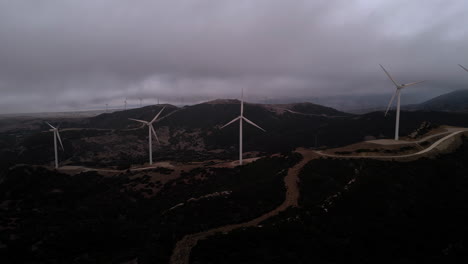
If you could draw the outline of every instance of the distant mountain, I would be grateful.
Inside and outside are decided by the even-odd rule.
[[[304,102],[302,103],[281,104],[269,105],[264,105],[267,109],[269,108],[273,110],[289,110],[289,112],[313,115],[328,116],[332,117],[335,116],[348,116],[351,114],[340,111],[333,108],[320,105],[308,102]]]
[[[110,113],[104,113],[94,117],[89,118],[86,125],[91,128],[114,129],[121,129],[140,125],[134,121],[129,120],[129,118],[137,119],[142,120],[151,121],[158,112],[164,107],[166,108],[161,115],[161,118],[169,114],[178,109],[178,107],[172,105],[166,104],[162,105],[152,105],[133,109],[118,111]]]
[[[441,111],[458,112],[468,112],[468,90],[458,90],[445,94],[441,95],[427,101],[416,106],[417,110]]]

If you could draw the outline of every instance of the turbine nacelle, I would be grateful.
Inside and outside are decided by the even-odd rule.
[[[152,146],[151,139],[153,134],[157,141],[159,145],[160,143],[160,142],[152,124],[156,121],[165,108],[165,105],[160,111],[151,121],[147,121],[129,118],[129,120],[135,121],[143,124],[147,126],[149,130],[149,139],[148,137],[149,143],[149,163],[152,164]]]
[[[240,115],[221,127],[220,129],[222,129],[227,126],[237,121],[239,121],[239,165],[242,165],[242,159],[243,133],[243,125],[242,121],[244,121],[261,130],[265,132],[267,131],[265,130],[256,124],[245,117],[243,115],[244,111],[243,98],[243,89],[242,91],[241,104]]]
[[[51,132],[54,132],[54,136],[58,139],[62,149],[63,151],[64,149],[61,139],[58,128],[59,128],[59,126],[55,127],[50,124],[51,123],[45,122],[47,124],[52,128],[48,130]]]
[[[401,90],[404,88],[414,85],[424,82],[424,81],[413,82],[404,84],[398,84],[395,80],[382,65],[379,64],[382,69],[386,74],[391,81],[392,81],[396,88],[395,92],[392,97],[385,112],[385,116],[386,116],[395,98],[395,97],[399,97],[400,95]]]
[[[55,163],[55,168],[58,168],[58,159],[57,142],[57,138],[59,142],[63,152],[64,150],[64,149],[60,135],[58,130],[59,126],[55,127],[50,124],[51,123],[45,122],[51,129],[49,129],[49,131],[54,133],[54,145]]]
[[[396,87],[395,93],[393,95],[391,99],[385,112],[385,116],[386,116],[395,98],[397,98],[396,120],[395,133],[395,140],[399,140],[399,128],[400,108],[400,100],[401,90],[406,87],[414,85],[425,81],[421,81],[404,84],[398,84],[382,65],[379,65]]]

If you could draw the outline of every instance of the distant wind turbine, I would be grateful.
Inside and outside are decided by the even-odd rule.
[[[127,98],[125,98],[124,103],[124,110],[127,110]]]
[[[459,66],[463,69],[468,72],[468,69],[463,66],[459,64]]]
[[[243,91],[242,93],[241,100],[241,104],[240,115],[220,128],[221,129],[239,120],[240,124],[239,131],[240,135],[239,140],[239,164],[242,165],[243,161],[242,157],[243,155],[243,120],[261,130],[265,132],[267,132],[265,130],[253,122],[248,119],[244,117],[243,112],[244,107],[243,106]]]
[[[165,109],[165,105],[161,110],[152,120],[148,122],[148,121],[141,120],[129,118],[131,120],[142,123],[148,126],[149,140],[149,164],[152,165],[152,134],[154,135],[158,143],[159,144],[160,144],[159,140],[152,124],[154,123],[163,111]]]
[[[398,84],[382,65],[380,65],[380,66],[389,78],[392,81],[396,88],[396,90],[391,99],[386,110],[385,115],[386,116],[396,96],[397,98],[396,121],[395,134],[395,140],[399,140],[399,129],[400,109],[400,101],[401,89],[402,89],[409,86],[411,86],[425,81],[421,81],[404,84]]]
[[[54,132],[54,143],[55,161],[55,167],[57,170],[58,166],[58,158],[57,143],[57,139],[58,139],[60,144],[62,148],[63,151],[64,149],[59,133],[58,128],[58,126],[54,127],[50,124],[47,121],[46,123],[52,128],[48,131],[50,131]]]

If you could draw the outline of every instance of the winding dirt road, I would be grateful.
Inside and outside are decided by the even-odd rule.
[[[203,232],[187,235],[177,242],[170,260],[170,264],[184,264],[189,263],[191,249],[196,245],[198,241],[205,239],[210,236],[220,233],[227,233],[236,229],[255,226],[271,217],[275,216],[290,207],[297,207],[299,195],[298,178],[299,173],[303,166],[313,159],[320,157],[312,151],[303,149],[299,149],[296,151],[303,155],[303,159],[297,164],[288,170],[288,173],[284,180],[286,188],[285,200],[282,204],[273,210],[268,212],[261,216],[247,222],[236,224],[232,224],[208,230]]]
[[[275,209],[247,222],[236,224],[232,224],[215,228],[202,232],[187,235],[177,242],[169,262],[172,264],[188,264],[190,260],[190,254],[193,247],[200,241],[218,233],[227,233],[236,229],[255,226],[264,221],[274,216],[290,207],[297,207],[298,205],[299,194],[298,177],[300,170],[311,160],[322,157],[347,158],[391,159],[413,157],[428,153],[437,147],[443,142],[461,133],[467,132],[468,128],[453,128],[447,131],[425,138],[424,140],[449,133],[449,134],[437,141],[427,148],[416,153],[397,156],[348,156],[328,154],[318,151],[303,149],[302,148],[295,151],[303,155],[303,160],[293,167],[289,169],[288,173],[284,180],[286,188],[286,193],[284,202]]]
[[[322,155],[320,156],[339,158],[346,158],[357,159],[361,158],[376,159],[390,159],[405,158],[414,157],[427,153],[431,151],[442,143],[448,139],[453,137],[457,135],[468,131],[468,129],[464,128],[459,128],[461,129],[454,129],[450,130],[455,132],[445,132],[431,136],[431,138],[442,134],[446,134],[449,133],[449,134],[433,143],[432,145],[418,152],[410,154],[397,155],[389,156],[387,155],[361,156],[344,155],[328,154],[321,151],[317,151],[317,154]]]

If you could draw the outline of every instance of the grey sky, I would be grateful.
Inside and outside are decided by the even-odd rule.
[[[0,113],[76,109],[83,109],[109,104],[120,105],[126,96],[136,105],[136,98],[142,97],[154,102],[156,97],[169,101],[184,97],[187,102],[192,95],[209,98],[236,96],[242,86],[250,97],[268,97],[290,96],[294,97],[365,93],[390,93],[393,88],[377,64],[382,63],[401,83],[426,79],[427,83],[413,90],[439,93],[468,87],[468,73],[461,71],[455,64],[468,64],[468,2],[464,0],[391,0],[310,0],[306,1],[242,0],[229,1],[197,0],[158,1],[154,0],[0,0]]]

